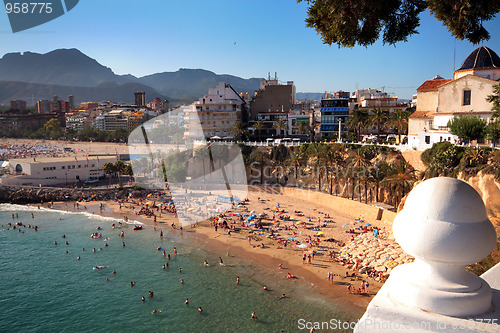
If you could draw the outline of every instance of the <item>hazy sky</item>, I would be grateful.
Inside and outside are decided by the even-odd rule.
[[[39,27],[13,34],[5,10],[0,10],[0,54],[29,51],[44,53],[59,48],[76,48],[119,74],[130,74],[141,76],[157,72],[175,71],[181,68],[203,68],[219,74],[233,74],[244,78],[266,77],[268,72],[277,72],[280,81],[294,80],[298,92],[353,91],[357,88],[378,88],[396,94],[401,98],[410,98],[420,84],[438,74],[451,79],[454,67],[454,47],[456,51],[455,69],[459,67],[467,55],[477,47],[468,42],[456,41],[441,23],[426,12],[421,15],[420,34],[412,36],[406,43],[398,43],[396,47],[377,43],[367,48],[340,49],[336,46],[324,45],[314,30],[305,27],[306,3],[297,4],[295,0],[136,0],[81,0],[77,6],[65,15]],[[500,17],[485,25],[492,35],[491,40],[483,44],[500,54]]]

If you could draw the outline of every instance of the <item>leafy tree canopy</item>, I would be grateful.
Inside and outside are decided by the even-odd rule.
[[[325,44],[336,44],[340,47],[353,47],[357,44],[364,46],[372,45],[382,35],[383,43],[393,45],[401,41],[406,41],[409,36],[418,33],[417,28],[420,23],[419,14],[428,9],[440,21],[446,26],[452,35],[461,40],[465,39],[475,44],[489,39],[490,34],[483,26],[483,22],[493,19],[496,13],[500,12],[500,2],[496,0],[492,1],[484,0],[380,0],[376,1],[366,0],[355,0],[351,1],[337,0],[298,0],[298,2],[306,1],[309,6],[306,21],[307,26],[315,29],[321,36]]]
[[[451,133],[458,136],[460,138],[468,141],[483,138],[485,134],[486,121],[477,117],[469,116],[460,116],[452,119],[448,124]]]

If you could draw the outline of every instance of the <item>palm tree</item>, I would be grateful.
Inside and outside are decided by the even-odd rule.
[[[258,120],[253,126],[254,129],[258,131],[258,140],[261,141],[261,130],[264,129],[265,125],[263,121],[262,120]]]
[[[308,131],[310,127],[307,121],[299,121],[298,124],[298,129],[301,134],[302,135]]]
[[[257,151],[253,157],[253,161],[251,165],[255,163],[260,167],[260,184],[262,185],[264,182],[264,169],[269,163],[269,154],[265,151]]]
[[[390,168],[389,164],[387,162],[383,162],[376,165],[372,168],[370,168],[369,179],[368,179],[371,183],[375,183],[375,202],[379,202],[379,196],[380,184],[382,180],[386,177]]]
[[[351,129],[355,129],[357,136],[357,140],[359,143],[360,139],[361,129],[365,128],[369,122],[369,116],[368,111],[361,109],[354,109],[350,115],[349,113],[349,117],[346,123],[346,126]]]
[[[380,134],[381,128],[385,126],[385,122],[387,121],[389,116],[387,110],[383,110],[380,108],[374,108],[376,109],[372,109],[372,113],[369,118],[369,124],[372,126],[376,126],[377,128],[377,141],[380,141]]]
[[[393,196],[396,210],[402,198],[411,190],[416,179],[415,172],[417,171],[406,161],[402,160],[390,164],[389,174],[381,183],[387,186],[389,190]]]
[[[116,165],[110,162],[108,162],[103,165],[103,173],[109,175],[109,185],[111,185],[111,174],[116,172],[115,166]]]
[[[241,121],[236,121],[231,131],[235,136],[237,139],[238,140],[243,140],[243,137],[247,135],[246,123],[244,123]]]
[[[209,154],[208,149],[204,148],[206,147],[200,147],[202,148],[198,148],[194,153],[194,157],[196,161],[201,161],[203,169],[203,182],[205,182],[206,169],[205,166],[205,161],[209,159]]]
[[[280,131],[280,136],[283,137],[284,135],[284,133],[287,127],[287,123],[283,119],[279,119],[273,126],[275,129]]]
[[[325,155],[325,160],[327,168],[327,180],[329,184],[329,194],[332,195],[333,189],[334,179],[339,178],[339,169],[343,164],[344,160],[341,151],[341,145],[331,145],[327,151]],[[335,195],[337,195],[337,191],[335,191]]]
[[[121,160],[119,160],[115,162],[115,172],[117,173],[119,180],[120,182],[121,180],[121,174],[123,174],[125,170],[125,163]]]
[[[318,177],[318,191],[322,192],[322,186],[321,181],[323,177],[326,170],[326,165],[325,161],[327,148],[328,146],[324,144],[320,143],[311,143],[308,147],[307,151],[309,156],[314,157],[314,166],[313,170],[316,170]]]
[[[367,194],[367,182],[368,178],[369,168],[371,166],[371,162],[366,158],[365,154],[361,152],[361,149],[358,149],[353,157],[350,158],[349,164],[352,168],[352,175],[353,185],[352,183],[353,189],[351,199],[354,199],[354,190],[356,187],[356,176],[362,174],[362,178],[364,179],[365,183],[365,197]],[[361,192],[359,195],[359,201],[361,201]]]
[[[398,109],[394,111],[394,112],[389,118],[389,124],[397,128],[398,136],[398,141],[401,145],[401,133],[406,131],[408,127],[408,119],[411,113],[412,112],[408,110]]]
[[[302,165],[304,158],[304,154],[300,149],[296,148],[296,149],[291,150],[289,155],[288,158],[288,164],[294,167],[295,171],[294,177],[296,181],[296,185],[298,186],[299,185],[298,172],[298,168]]]

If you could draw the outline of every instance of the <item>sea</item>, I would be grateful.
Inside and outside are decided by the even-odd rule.
[[[85,213],[57,211],[29,206],[0,204],[0,332],[308,332],[314,323],[321,323],[323,329],[316,331],[345,332],[353,331],[347,325],[359,318],[341,305],[319,294],[313,286],[302,281],[280,278],[265,268],[254,266],[251,262],[199,247],[187,231],[182,233],[165,229],[163,238],[148,225],[139,231],[133,229],[134,220],[118,229],[118,219]],[[167,260],[162,249],[171,256],[168,268],[162,269]],[[102,234],[102,238],[94,239],[89,236],[95,232]],[[257,320],[250,319],[252,311],[257,315]],[[18,221],[24,225],[12,228]],[[219,265],[219,255],[225,264]],[[241,284],[235,284],[238,276]],[[203,265],[206,259],[210,266]],[[122,230],[125,237],[119,237]]]

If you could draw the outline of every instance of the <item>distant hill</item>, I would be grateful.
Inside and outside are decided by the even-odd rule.
[[[68,95],[73,95],[77,104],[87,101],[108,101],[108,100],[130,104],[134,103],[134,92],[141,90],[145,92],[147,96],[152,96],[166,99],[167,97],[157,92],[152,88],[136,82],[131,82],[123,84],[111,83],[103,83],[95,87],[77,87],[57,85],[33,83],[6,81],[0,81],[0,103],[10,105],[10,101],[18,99],[27,101],[28,106],[32,104],[32,99],[36,103],[37,100],[49,99],[56,94],[61,99],[66,100]]]
[[[300,92],[296,93],[296,99],[299,100],[318,100],[318,101],[322,99],[324,95],[324,93],[305,92]]]
[[[138,78],[132,75],[116,75],[111,68],[104,66],[76,49],[59,49],[43,54],[30,52],[5,54],[0,60],[0,81],[11,81],[82,88],[87,87],[96,87],[102,84],[108,86],[113,83],[122,84],[134,83],[147,86],[144,90],[154,90],[165,96],[172,101],[179,101],[192,102],[207,93],[209,87],[214,87],[217,82],[223,81],[231,84],[237,92],[252,92],[259,88],[261,78],[245,79],[230,75],[219,75],[203,69],[181,69],[175,72],[166,72],[153,74]],[[88,95],[84,98],[76,93],[71,93],[79,100],[91,100],[100,101],[99,95]],[[149,101],[161,96],[146,93],[146,99]],[[32,91],[25,96],[34,95],[38,96],[38,92]],[[43,96],[44,100],[52,96]],[[65,96],[61,92],[57,95]],[[111,96],[103,99],[112,99]]]

